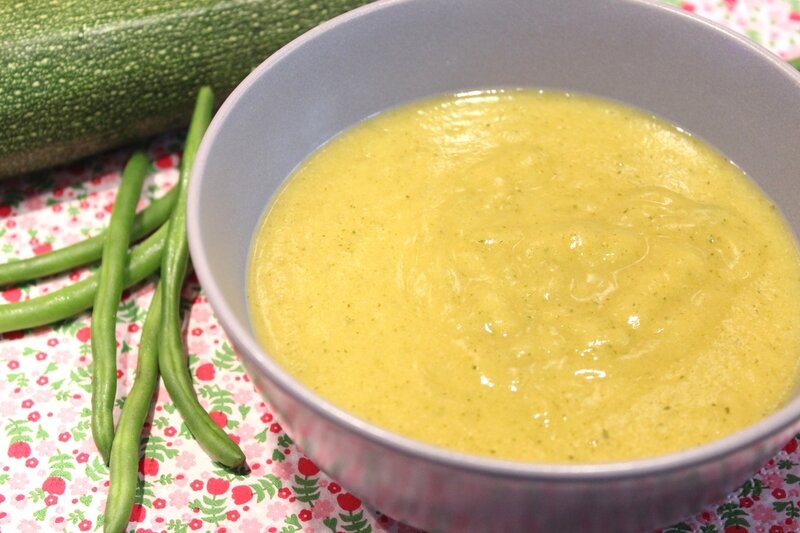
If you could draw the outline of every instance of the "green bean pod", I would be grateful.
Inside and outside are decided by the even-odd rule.
[[[71,245],[40,255],[20,260],[5,263],[0,266],[0,286],[26,281],[64,272],[95,261],[99,260],[102,254],[103,243],[106,234],[105,230],[96,236],[82,240]],[[170,215],[177,196],[177,191],[174,187],[162,197],[154,201],[146,208],[136,215],[131,231],[131,240],[138,240],[162,225]]]
[[[69,318],[91,308],[98,285],[98,275],[95,273],[78,282],[47,294],[31,299],[9,304],[0,305],[0,333],[31,328],[45,325]],[[127,288],[143,280],[157,270],[160,266],[162,250],[165,242],[168,228],[166,224],[133,249],[124,276],[123,285]]]
[[[142,430],[149,411],[158,380],[158,340],[161,327],[161,285],[157,284],[142,331],[139,348],[135,380],[121,411],[117,429],[111,449],[109,468],[109,487],[104,513],[103,530],[107,533],[116,533],[123,532],[128,522],[133,504],[138,478],[138,465]]]
[[[116,396],[116,356],[116,318],[123,287],[124,271],[128,261],[132,225],[143,182],[151,165],[145,153],[140,151],[133,154],[123,169],[121,182],[117,192],[103,246],[97,290],[94,301],[91,324],[91,344],[93,363],[91,427],[94,441],[105,463],[108,464],[114,433],[113,407]]]
[[[210,417],[200,404],[195,393],[188,370],[181,337],[180,297],[189,257],[186,229],[186,201],[188,180],[198,146],[211,119],[213,104],[213,94],[209,88],[203,87],[199,91],[195,108],[185,143],[178,186],[179,194],[177,202],[169,221],[169,231],[162,259],[161,277],[164,293],[162,303],[162,330],[159,341],[159,366],[163,380],[172,400],[195,439],[211,458],[229,467],[238,467],[244,463],[245,457],[242,451]]]

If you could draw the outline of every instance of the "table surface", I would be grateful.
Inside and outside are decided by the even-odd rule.
[[[415,531],[363,503],[305,458],[250,382],[195,279],[183,291],[188,314],[184,324],[191,371],[199,397],[217,422],[239,441],[253,471],[249,476],[235,475],[215,467],[197,445],[182,422],[162,385],[145,430],[144,458],[140,463],[140,484],[129,530],[140,532],[260,532]],[[97,454],[90,433],[90,375],[89,314],[84,314],[55,326],[4,334],[0,347],[0,532],[95,531],[106,499],[107,470]],[[0,261],[43,253],[97,233],[108,221],[122,165],[131,152],[123,149],[50,171],[35,179],[11,179],[0,184]],[[800,530],[800,452],[795,438],[737,491],[663,531],[735,532],[748,531],[777,533]],[[671,3],[723,24],[759,42],[783,57],[800,56],[800,0],[704,0],[677,2]],[[119,314],[118,395],[123,399],[132,384],[141,325],[153,288],[146,282],[125,293]],[[147,148],[155,169],[147,179],[142,206],[175,184],[182,140],[176,135],[165,135],[151,140]],[[51,291],[85,277],[91,271],[83,268],[70,274],[9,288],[0,293],[0,303],[17,301]]]

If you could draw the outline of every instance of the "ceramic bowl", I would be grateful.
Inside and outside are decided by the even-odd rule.
[[[800,75],[768,51],[712,23],[660,3],[641,0],[385,0],[352,11],[310,31],[267,59],[232,93],[216,115],[199,151],[191,180],[187,218],[193,264],[209,300],[257,387],[270,401],[291,436],[319,466],[350,491],[395,518],[431,531],[609,531],[640,531],[666,525],[725,495],[748,477],[800,429],[800,400],[797,396],[777,412],[729,437],[683,452],[637,461],[586,465],[528,464],[467,455],[416,442],[374,426],[325,402],[278,366],[255,340],[247,314],[246,269],[251,237],[270,199],[296,165],[330,137],[380,110],[430,95],[490,87],[534,87],[592,94],[621,101],[662,116],[715,146],[748,173],[778,204],[796,232],[800,221]]]

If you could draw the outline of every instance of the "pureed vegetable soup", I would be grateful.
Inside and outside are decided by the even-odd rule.
[[[339,407],[397,433],[448,448],[502,458],[542,462],[595,462],[630,459],[688,448],[736,431],[778,408],[797,382],[800,338],[800,259],[795,241],[777,209],[733,164],[682,130],[646,114],[605,100],[528,90],[470,92],[416,103],[373,117],[329,142],[300,166],[271,205],[253,243],[249,276],[250,307],[256,334],[270,354],[301,381]]]

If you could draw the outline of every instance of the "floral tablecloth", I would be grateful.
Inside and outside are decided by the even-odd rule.
[[[216,422],[239,442],[253,472],[240,476],[214,467],[192,438],[162,386],[147,425],[138,494],[131,517],[131,532],[325,532],[414,531],[365,504],[323,473],[293,443],[270,408],[254,389],[195,279],[185,286],[185,334],[190,368],[200,398]],[[89,314],[53,326],[1,335],[0,351],[0,532],[91,531],[101,529],[100,518],[106,497],[108,473],[94,447],[90,432],[90,375]],[[32,177],[8,180],[0,184],[0,261],[40,254],[95,234],[108,222],[121,168],[131,151],[127,148]],[[749,531],[774,533],[800,531],[800,452],[795,438],[736,492],[663,531],[738,532]],[[705,0],[671,3],[722,23],[758,41],[784,57],[800,56],[800,0]],[[118,407],[132,384],[141,323],[154,287],[147,282],[125,292],[119,314]],[[146,184],[142,207],[176,183],[181,144],[179,133],[152,139],[147,148],[155,167]],[[4,289],[0,294],[0,304],[33,297],[85,277],[92,268]]]

